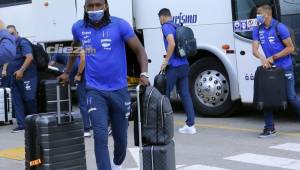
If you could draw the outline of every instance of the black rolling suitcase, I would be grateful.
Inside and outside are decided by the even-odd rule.
[[[140,95],[142,90],[140,85],[138,86],[137,87],[137,112],[138,138],[139,153],[140,163],[140,169],[143,170],[175,170],[176,168],[175,153],[175,144],[173,140],[171,139],[169,143],[163,145],[159,145],[153,144],[151,145],[143,143],[142,137],[145,130],[141,127],[143,127],[142,120],[143,117],[141,113],[142,108],[141,105],[141,99]]]
[[[60,98],[60,87],[57,83],[57,91],[56,89],[57,97],[57,113],[49,113],[34,115],[27,116],[25,121],[26,125],[25,132],[25,155],[26,159],[25,164],[26,170],[86,170],[85,146],[83,132],[84,132],[82,119],[80,113],[73,113],[69,112],[61,113],[60,108],[61,103],[59,102]],[[69,106],[71,105],[70,93],[69,92],[68,97]],[[71,108],[69,107],[69,111]]]
[[[261,111],[264,110],[285,110],[287,107],[287,97],[285,83],[285,74],[284,70],[277,67],[273,67],[269,69],[265,69],[261,66],[259,67],[258,67],[255,74],[254,85],[254,98],[253,100],[255,105],[257,109]]]
[[[38,93],[38,113],[42,113],[57,112],[57,103],[56,105],[57,95],[56,90],[57,84],[57,80],[55,79],[53,80],[41,80],[39,84]],[[69,87],[60,85],[60,91],[61,101],[60,99],[61,105],[61,111],[69,111],[68,93],[68,88]]]

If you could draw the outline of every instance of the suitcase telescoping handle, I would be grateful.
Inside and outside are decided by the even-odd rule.
[[[140,170],[143,170],[143,155],[142,151],[143,153],[142,137],[142,132],[141,115],[141,104],[140,97],[141,89],[142,85],[138,85],[136,88],[137,94],[137,102],[138,118],[138,129],[139,145],[139,152],[140,166]]]
[[[61,118],[61,101],[60,86],[60,82],[58,82],[56,87],[57,93],[57,106],[58,120],[58,124],[61,124],[62,123]],[[68,110],[69,110],[67,114],[68,114],[69,118],[69,123],[73,122],[72,121],[71,108],[71,97],[70,84],[69,82],[67,86],[68,90]]]

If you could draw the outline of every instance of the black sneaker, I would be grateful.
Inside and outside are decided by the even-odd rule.
[[[276,132],[275,129],[264,129],[263,131],[259,136],[259,138],[264,138],[275,137],[276,136]]]
[[[11,133],[17,133],[24,130],[26,128],[17,127],[13,129]]]

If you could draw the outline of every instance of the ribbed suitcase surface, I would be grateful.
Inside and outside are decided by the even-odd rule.
[[[256,106],[258,110],[275,110],[279,109],[284,110],[287,108],[287,97],[285,83],[285,74],[283,69],[277,68],[265,69],[262,67],[258,67],[256,73],[255,72],[254,89],[254,103]]]
[[[56,107],[57,113],[49,113],[27,116],[25,123],[25,155],[26,159],[25,164],[26,170],[86,170],[86,165],[85,150],[83,122],[80,113],[71,113],[71,100],[70,85],[67,86],[67,95],[68,112],[61,112],[61,87],[56,80],[55,86],[57,90],[52,92],[56,94]]]
[[[38,100],[38,112],[41,113],[57,112],[57,106],[56,102],[57,94],[56,92],[57,80],[42,80],[39,85]],[[66,86],[60,86],[61,104],[61,110],[64,111],[68,111],[68,87]]]
[[[72,113],[72,123],[69,123],[58,125],[57,114],[49,114],[31,115],[26,118],[25,143],[26,170],[60,170],[64,169],[81,170],[85,170],[86,168],[85,148],[83,132],[83,125],[81,115],[78,113]],[[62,115],[62,122],[69,122],[69,115]],[[30,163],[33,163],[33,161],[39,162],[40,158],[41,165],[30,167]]]

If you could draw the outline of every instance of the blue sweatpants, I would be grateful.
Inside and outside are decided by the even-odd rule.
[[[80,113],[81,113],[83,120],[84,127],[84,131],[89,131],[91,129],[91,125],[90,118],[88,113],[87,102],[86,88],[84,76],[81,81],[78,83],[77,88],[77,93],[79,104]]]
[[[87,98],[88,112],[90,116],[94,133],[94,141],[95,153],[98,170],[111,170],[110,160],[108,146],[108,120],[110,120],[112,129],[112,134],[114,141],[114,157],[113,162],[117,165],[121,165],[125,159],[126,155],[127,145],[128,118],[130,111],[130,97],[127,88],[114,91],[105,91],[91,90],[87,90]]]
[[[176,67],[168,66],[166,73],[167,84],[166,91],[166,95],[170,98],[171,91],[172,91],[175,85],[176,85],[177,90],[183,103],[184,109],[187,115],[186,125],[191,126],[195,125],[195,113],[190,93],[189,88],[189,82],[188,78],[189,72],[189,65],[181,65],[183,66]]]
[[[11,90],[12,97],[12,101],[17,121],[18,127],[23,128],[25,127],[25,118],[26,114],[37,114],[37,103],[36,99],[37,85],[37,76],[36,76],[29,74],[24,74],[24,75],[23,79],[19,80],[17,80],[13,78],[11,86],[12,92]]]

